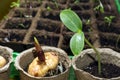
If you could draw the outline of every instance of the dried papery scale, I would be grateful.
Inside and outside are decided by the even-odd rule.
[[[49,71],[55,70],[57,67],[59,62],[59,58],[56,52],[51,52],[53,51],[49,52],[43,52],[43,51],[37,39],[35,38],[34,37],[36,51],[35,51],[37,55],[37,56],[32,62],[29,66],[28,69],[28,73],[33,76],[38,77],[42,77],[48,74],[49,73],[51,72]]]

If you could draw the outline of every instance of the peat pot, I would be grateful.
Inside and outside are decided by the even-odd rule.
[[[33,52],[32,54],[33,49],[36,49],[34,47],[26,50],[20,53],[20,55],[16,57],[15,64],[16,69],[20,72],[20,80],[68,80],[69,72],[71,65],[71,61],[67,55],[67,53],[62,50],[62,49],[54,47],[46,46],[42,46],[42,48],[44,52],[51,51],[57,52],[59,57],[59,62],[62,62],[64,66],[65,70],[65,71],[59,74],[52,76],[38,77],[31,76],[31,75],[27,73],[26,69],[31,62],[33,61],[34,57]]]
[[[117,52],[111,49],[107,48],[98,48],[99,53],[100,51],[101,61],[102,70],[101,68],[102,71],[101,74],[108,75],[108,73],[110,72],[111,72],[109,76],[110,77],[106,77],[96,76],[96,73],[98,73],[98,67],[96,67],[97,69],[97,71],[94,71],[96,70],[89,67],[87,66],[92,65],[93,61],[94,63],[97,62],[97,57],[93,49],[87,49],[82,51],[78,56],[74,56],[72,60],[72,65],[74,69],[77,80],[120,80],[120,72],[119,74],[120,70],[120,53]],[[93,73],[86,70],[89,68],[91,70],[95,70],[92,72],[96,72],[95,74],[91,74]],[[111,64],[118,67],[116,68],[117,67],[113,68],[115,67],[112,68],[110,67],[111,65],[109,67],[108,64]],[[112,77],[111,76],[112,72],[114,76],[115,73],[118,73],[119,75]],[[108,70],[108,71],[103,69],[105,68],[103,67],[105,67],[107,66]],[[103,65],[103,64],[107,64],[107,65]],[[95,64],[98,65],[98,64],[99,63]],[[106,72],[107,72],[108,72],[107,74]],[[111,70],[113,71],[110,71]]]
[[[10,65],[12,62],[12,54],[13,50],[11,48],[3,46],[0,46],[0,56],[4,57],[6,61],[6,64],[2,67],[0,69],[0,80],[9,80],[10,72]]]

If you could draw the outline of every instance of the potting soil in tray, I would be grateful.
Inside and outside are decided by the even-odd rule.
[[[100,13],[99,11],[95,11],[94,8],[98,6],[100,4],[98,2],[94,2],[94,0],[54,0],[43,0],[39,2],[36,0],[28,1],[26,5],[25,0],[21,0],[20,5],[20,7],[17,7],[11,10],[7,16],[9,17],[5,20],[2,20],[0,24],[0,45],[4,45],[10,47],[15,51],[20,52],[24,50],[34,46],[34,42],[33,37],[35,36],[39,41],[41,45],[45,45],[58,47],[63,49],[69,54],[67,55],[72,55],[72,53],[69,46],[70,39],[73,34],[73,33],[66,28],[62,23],[60,20],[59,15],[61,10],[70,8],[76,12],[80,17],[83,23],[83,30],[87,39],[96,47],[109,47],[116,50],[120,51],[120,46],[118,45],[120,42],[119,34],[120,32],[120,27],[119,29],[120,24],[119,22],[120,18],[117,12],[116,7],[113,0],[101,0],[102,3],[105,8],[105,13]],[[115,16],[115,17],[110,24],[110,26],[108,26],[108,23],[104,21],[104,17],[108,17],[110,16]],[[88,45],[85,44],[85,48],[84,49],[88,48]],[[111,42],[108,41],[113,41]]]

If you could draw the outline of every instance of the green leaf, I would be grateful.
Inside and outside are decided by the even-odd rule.
[[[83,50],[84,46],[84,33],[82,32],[78,32],[80,33],[75,33],[72,37],[70,41],[70,46],[71,50],[74,55],[77,55]]]
[[[61,20],[68,29],[74,32],[82,31],[82,22],[78,15],[73,11],[69,9],[67,9],[63,10],[60,14],[60,18]]]

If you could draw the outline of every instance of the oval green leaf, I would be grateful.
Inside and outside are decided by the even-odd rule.
[[[75,33],[72,37],[70,41],[70,46],[71,50],[74,55],[77,55],[83,50],[84,46],[84,33],[82,32],[78,33]]]
[[[78,32],[80,29],[82,32],[82,22],[78,15],[73,11],[69,9],[67,9],[63,10],[60,14],[60,18],[61,20],[68,29],[74,32]]]

